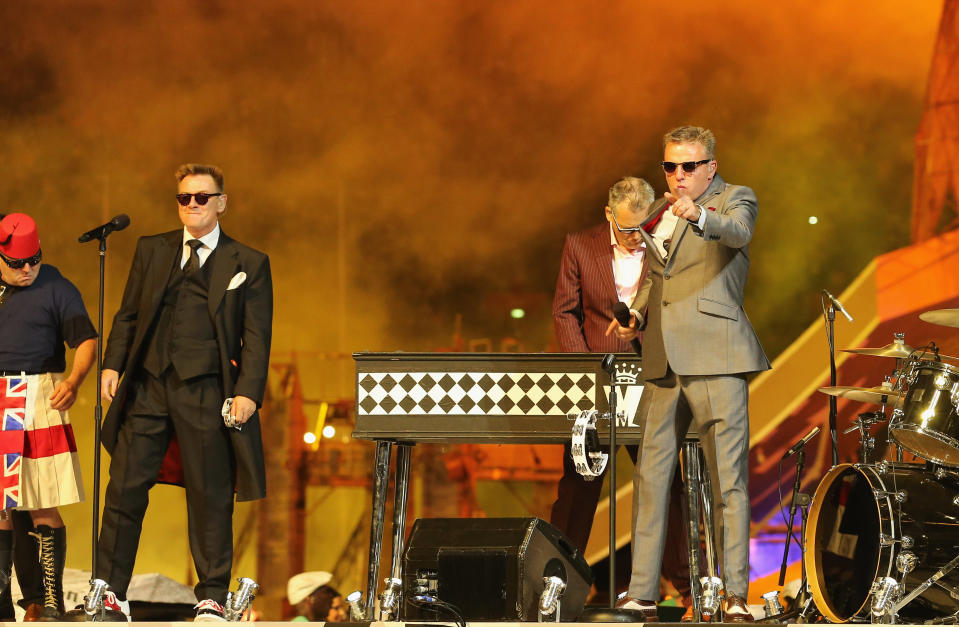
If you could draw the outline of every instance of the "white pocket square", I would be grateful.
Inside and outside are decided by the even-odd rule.
[[[236,289],[245,281],[247,277],[246,273],[241,271],[234,275],[231,280],[226,290]]]

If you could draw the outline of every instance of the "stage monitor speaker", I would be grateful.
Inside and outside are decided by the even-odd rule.
[[[557,576],[567,583],[560,603],[560,617],[563,622],[574,621],[582,611],[593,580],[590,567],[574,546],[558,529],[538,518],[479,518],[475,519],[419,519],[414,523],[403,559],[403,620],[451,621],[450,614],[413,602],[414,595],[432,596],[457,608],[467,621],[537,621],[540,596],[544,588],[544,577]]]

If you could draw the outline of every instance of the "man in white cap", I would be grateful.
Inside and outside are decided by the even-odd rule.
[[[296,575],[290,578],[287,585],[287,594],[289,603],[295,610],[297,615],[292,621],[327,622],[343,622],[347,620],[347,610],[342,596],[336,589],[329,585],[332,579],[332,574],[324,571],[308,571]]]
[[[58,620],[63,610],[62,577],[66,554],[66,531],[57,507],[83,501],[83,490],[75,439],[67,412],[77,398],[77,390],[96,359],[96,333],[77,288],[53,266],[41,263],[42,254],[35,221],[23,213],[13,213],[0,219],[0,401],[0,454],[3,460],[0,494],[0,582],[0,619],[14,620],[8,588],[14,536],[11,514],[14,509],[29,511],[34,529],[29,533],[37,540],[44,591],[43,607],[38,620]],[[76,350],[72,368],[66,378],[65,344]]]

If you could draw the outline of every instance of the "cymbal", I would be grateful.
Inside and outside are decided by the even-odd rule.
[[[842,352],[856,354],[904,359],[908,358],[914,350],[912,347],[901,342],[895,342],[880,348],[870,348],[842,349]]]
[[[890,387],[884,387],[880,386],[871,388],[867,388],[851,386],[820,387],[818,391],[828,395],[864,403],[883,404],[887,405],[894,404],[899,394],[896,390]]]
[[[959,327],[959,309],[941,309],[939,310],[932,310],[921,313],[918,317],[923,321],[939,325],[951,327]]]

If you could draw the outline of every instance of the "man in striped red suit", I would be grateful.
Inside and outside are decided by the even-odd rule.
[[[587,352],[618,353],[633,352],[629,344],[605,332],[613,317],[612,309],[615,302],[631,303],[646,272],[645,244],[640,234],[639,222],[656,196],[652,187],[642,179],[627,176],[614,184],[609,191],[604,223],[566,236],[553,305],[554,328],[562,352]],[[583,553],[586,547],[603,482],[586,480],[576,472],[568,444],[564,444],[564,472],[558,486],[557,498],[552,507],[550,522],[562,531]],[[675,530],[669,542],[677,549],[666,553],[662,571],[686,600],[689,596],[689,569],[679,496],[683,486],[676,475],[668,529]],[[625,447],[635,462],[636,446]]]

